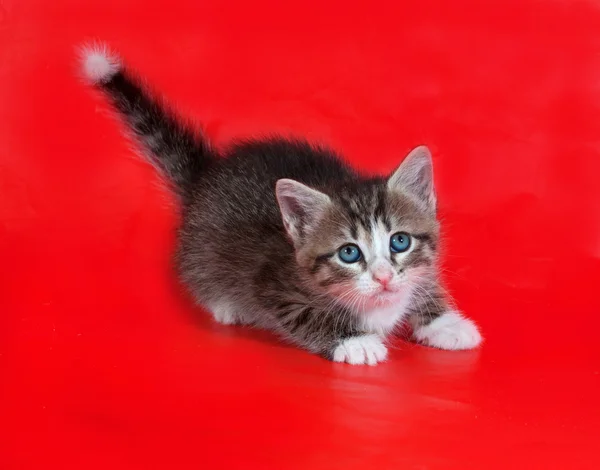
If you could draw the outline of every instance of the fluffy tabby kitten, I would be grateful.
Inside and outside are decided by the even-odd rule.
[[[478,346],[482,339],[475,324],[447,306],[436,269],[439,229],[430,152],[424,147],[414,149],[390,177],[363,177],[330,150],[298,140],[272,139],[236,143],[224,155],[215,151],[203,136],[183,125],[157,101],[106,47],[84,48],[82,64],[87,79],[100,89],[117,109],[150,162],[164,175],[181,199],[183,217],[176,260],[180,277],[199,304],[208,309],[219,323],[251,325],[269,329],[302,348],[337,362],[372,365],[387,359],[386,338],[400,322],[409,321],[416,341],[443,349],[466,349]]]

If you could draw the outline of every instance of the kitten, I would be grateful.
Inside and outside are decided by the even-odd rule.
[[[482,339],[475,324],[447,305],[436,269],[439,236],[431,157],[426,147],[415,148],[389,178],[361,176],[330,150],[301,141],[276,138],[238,143],[222,154],[213,149],[205,138],[183,125],[157,101],[105,46],[84,48],[82,63],[87,80],[104,93],[122,117],[147,157],[169,182],[181,200],[183,216],[176,259],[179,275],[198,303],[210,311],[219,323],[249,325],[269,329],[303,349],[337,362],[373,365],[387,358],[385,338],[405,320],[412,325],[414,340],[441,349],[467,349],[477,347]]]

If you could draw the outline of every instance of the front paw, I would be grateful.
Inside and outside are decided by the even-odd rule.
[[[482,342],[482,337],[476,325],[470,320],[464,317],[456,311],[448,311],[426,325],[416,327],[413,333],[414,338],[419,342],[429,346],[447,350],[463,350],[475,348]]]
[[[348,338],[342,341],[334,350],[332,356],[334,362],[344,362],[355,365],[365,364],[374,365],[385,360],[387,356],[387,349],[378,335],[362,335]]]

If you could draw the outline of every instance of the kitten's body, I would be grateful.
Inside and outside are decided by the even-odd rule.
[[[455,312],[449,311],[438,284],[436,267],[438,231],[429,155],[422,147],[390,178],[363,178],[330,151],[299,141],[276,139],[239,143],[221,156],[201,138],[182,126],[145,93],[106,50],[93,49],[86,52],[84,64],[87,77],[107,93],[154,164],[166,176],[180,196],[183,204],[183,223],[180,229],[177,261],[180,277],[199,303],[211,311],[217,322],[247,324],[269,329],[305,349],[336,361],[374,364],[387,357],[383,339],[404,319],[409,317],[419,341],[450,350],[475,347],[481,339],[475,325]],[[390,251],[389,237],[398,232],[411,237],[410,249],[400,252]],[[349,244],[360,250],[360,260],[349,263],[341,261],[338,249]]]
[[[360,177],[329,151],[312,147],[302,141],[272,140],[238,145],[228,154],[214,162],[197,182],[192,192],[190,203],[186,206],[181,230],[178,262],[182,277],[203,305],[210,309],[220,322],[251,324],[274,330],[313,352],[327,355],[338,340],[362,333],[388,333],[398,322],[386,320],[367,326],[355,315],[332,303],[332,298],[315,291],[306,272],[297,263],[295,250],[286,233],[273,189],[279,179],[289,178],[326,193],[347,207],[357,206],[351,218],[358,224],[370,224],[370,217],[382,200],[385,205],[384,180],[380,178],[366,179]],[[408,310],[395,305],[397,320]]]

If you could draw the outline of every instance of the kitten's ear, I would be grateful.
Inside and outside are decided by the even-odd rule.
[[[281,212],[284,225],[288,233],[293,240],[296,241],[302,238],[310,228],[314,226],[331,203],[329,196],[291,179],[279,179],[276,185],[276,196]]]
[[[435,214],[437,204],[434,185],[433,174],[433,167],[431,154],[428,148],[424,146],[419,146],[412,150],[397,169],[390,177],[387,183],[387,187],[389,191],[407,192],[414,196],[424,209]]]

